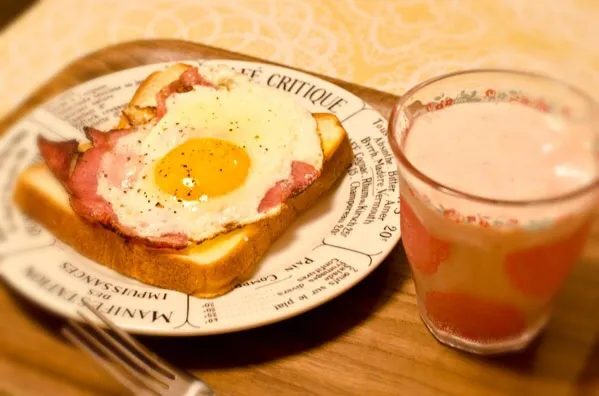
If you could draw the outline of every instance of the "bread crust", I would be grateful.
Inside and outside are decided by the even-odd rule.
[[[251,277],[260,260],[274,242],[300,213],[315,203],[346,171],[354,158],[348,137],[336,116],[323,113],[314,115],[323,139],[323,128],[337,128],[337,139],[328,142],[321,176],[305,190],[284,204],[280,213],[202,243],[198,246],[182,253],[148,248],[125,239],[102,226],[84,221],[72,211],[65,197],[55,197],[40,185],[40,180],[46,177],[55,179],[45,165],[35,165],[27,169],[19,176],[14,192],[14,202],[25,214],[41,224],[59,239],[81,254],[124,275],[148,284],[203,298],[211,298],[227,293],[238,283]],[[218,244],[235,241],[225,254],[206,262],[199,261],[197,252],[218,249]]]
[[[135,106],[140,108],[155,107],[156,105],[156,93],[159,92],[162,87],[175,80],[185,71],[193,66],[185,64],[177,63],[161,71],[156,71],[148,75],[140,85],[135,92],[126,108],[130,106]],[[128,118],[126,112],[123,112],[117,125],[117,128],[124,129],[136,125],[135,121]]]

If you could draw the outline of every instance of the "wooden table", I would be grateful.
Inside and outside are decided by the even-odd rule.
[[[582,396],[599,395],[599,260],[599,228],[596,227],[582,260],[558,300],[554,316],[545,332],[524,352],[500,357],[485,358],[464,354],[440,345],[427,331],[419,319],[410,272],[400,243],[384,263],[360,284],[336,299],[310,312],[284,322],[245,332],[218,336],[187,338],[163,338],[139,337],[145,344],[173,363],[200,375],[221,394],[238,395],[310,394],[331,395],[570,395]],[[61,339],[57,332],[62,320],[23,300],[6,288],[0,288],[0,395],[109,395],[126,394],[125,390],[84,354]],[[33,107],[50,96],[88,79],[127,67],[168,60],[199,57],[212,58],[252,59],[242,55],[179,41],[147,41],[121,44],[92,54],[71,64],[37,92],[19,109],[0,123],[2,131]],[[359,95],[385,115],[397,97],[347,83],[331,80]]]

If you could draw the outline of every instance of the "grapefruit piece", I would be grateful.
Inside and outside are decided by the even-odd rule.
[[[438,329],[459,337],[481,343],[485,343],[519,337],[526,330],[526,322],[522,313],[511,305],[480,297],[476,297],[466,293],[430,291],[426,295],[425,305],[428,318]]]
[[[575,232],[562,240],[517,251],[508,254],[504,263],[505,270],[512,284],[525,295],[540,298],[549,298],[555,294],[578,259],[586,241],[590,224],[587,223]]]
[[[403,197],[400,201],[400,218],[402,233],[402,240],[407,256],[412,267],[413,268],[425,274],[432,274],[436,272],[441,262],[449,256],[451,245],[447,242],[430,235],[428,231],[420,221],[409,205]]]

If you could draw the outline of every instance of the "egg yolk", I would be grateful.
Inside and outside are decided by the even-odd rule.
[[[187,141],[172,150],[158,162],[155,168],[155,179],[159,188],[166,193],[186,201],[196,200],[205,201],[213,197],[225,194],[239,187],[247,177],[250,165],[250,158],[244,149],[230,142],[213,138],[200,138]]]

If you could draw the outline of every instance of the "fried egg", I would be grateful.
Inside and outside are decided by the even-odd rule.
[[[134,230],[139,236],[148,237],[176,233],[185,233],[191,241],[199,242],[241,225],[251,223],[280,212],[281,204],[261,213],[258,208],[267,191],[280,181],[289,179],[294,161],[300,161],[312,166],[320,173],[323,162],[323,154],[316,123],[312,115],[289,94],[264,85],[251,82],[247,77],[224,66],[199,68],[199,73],[220,88],[197,86],[189,92],[172,94],[167,100],[167,114],[158,121],[148,124],[120,139],[115,150],[115,155],[128,158],[122,170],[128,181],[118,188],[102,177],[98,176],[98,194],[111,203],[114,212],[121,224]],[[103,166],[107,168],[114,159],[106,155]]]

